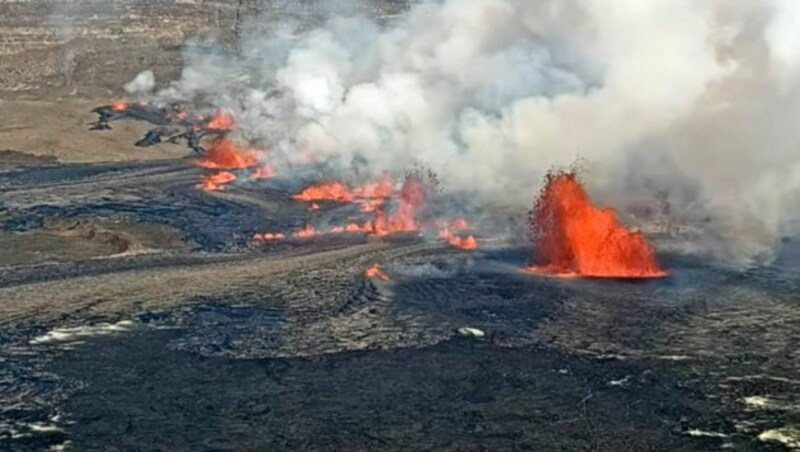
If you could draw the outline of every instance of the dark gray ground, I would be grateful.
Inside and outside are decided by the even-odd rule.
[[[377,240],[359,236],[322,238],[254,247],[247,242],[253,231],[296,230],[307,220],[341,222],[353,212],[331,203],[315,214],[288,199],[296,183],[279,179],[209,195],[193,188],[201,173],[184,159],[153,162],[19,167],[0,173],[0,235],[5,247],[50,233],[49,251],[63,257],[0,266],[0,441],[5,448],[38,449],[65,444],[75,450],[104,448],[182,450],[227,449],[291,450],[436,449],[465,450],[634,450],[779,449],[797,438],[799,392],[797,276],[800,249],[791,241],[773,266],[746,273],[720,269],[692,257],[661,256],[673,276],[656,281],[556,280],[517,272],[531,251],[483,234],[481,251],[466,253],[445,247],[436,240],[409,236]],[[139,252],[119,252],[76,233],[59,242],[54,232],[88,227],[125,237]],[[392,278],[389,282],[363,278],[362,270],[378,261]],[[166,228],[181,238],[154,243],[144,231]],[[485,339],[462,338],[454,332],[463,325],[487,331]],[[71,256],[76,240],[91,241]]]
[[[120,95],[120,87],[143,69],[154,69],[160,83],[173,78],[181,68],[180,44],[200,32],[218,35],[223,44],[234,42],[238,5],[244,18],[267,12],[272,21],[287,16],[313,21],[313,2],[108,0],[104,1],[0,0],[0,450],[706,450],[781,450],[800,447],[800,242],[789,241],[775,264],[747,272],[722,269],[700,258],[660,254],[672,277],[657,281],[556,280],[519,273],[531,251],[519,233],[509,237],[478,230],[481,250],[467,253],[448,248],[432,237],[329,237],[256,246],[248,242],[254,232],[296,230],[308,220],[341,224],[358,209],[325,204],[315,214],[288,198],[300,182],[277,178],[208,195],[194,188],[203,173],[190,163],[182,146],[163,144],[144,151],[132,145],[148,127],[138,123],[114,123],[114,131],[90,133],[91,109]],[[402,12],[404,2],[358,2],[356,6],[380,17]],[[365,279],[363,269],[380,262],[392,280]],[[487,331],[484,339],[461,337],[454,330],[467,325]]]

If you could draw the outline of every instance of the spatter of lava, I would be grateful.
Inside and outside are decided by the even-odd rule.
[[[393,195],[394,191],[393,183],[389,175],[385,174],[375,182],[358,187],[352,188],[340,181],[334,181],[312,184],[291,197],[295,200],[311,202],[322,201],[351,202],[359,204],[362,212],[374,212],[384,204],[385,200]],[[313,208],[309,210],[318,210]]]
[[[386,281],[390,280],[389,276],[383,271],[379,264],[376,263],[364,270],[364,276],[368,278],[375,278]]]
[[[313,225],[308,225],[302,230],[288,234],[282,234],[271,232],[254,234],[253,241],[258,242],[280,240],[290,236],[296,238],[309,238],[324,233],[364,233],[375,236],[382,236],[394,233],[414,232],[429,228],[426,222],[421,219],[425,206],[435,195],[438,189],[438,180],[431,174],[426,175],[418,171],[414,171],[407,174],[390,210],[386,202],[395,193],[391,179],[386,174],[376,182],[359,187],[351,188],[338,180],[311,185],[294,195],[292,199],[312,203],[308,210],[315,211],[321,208],[315,201],[329,201],[359,203],[363,212],[373,212],[375,217],[362,223],[353,222],[346,225],[330,227],[327,231],[314,229]],[[461,237],[449,231],[468,229],[467,222],[462,218],[457,218],[451,222],[445,222],[438,235],[456,248],[467,250],[477,249],[478,244],[473,236]],[[365,208],[365,202],[370,202],[370,209]]]
[[[663,277],[667,274],[657,263],[653,249],[641,233],[628,230],[616,220],[614,209],[601,209],[592,204],[586,192],[573,172],[551,172],[546,176],[545,183],[531,213],[531,233],[535,246],[535,265],[524,269],[528,272],[568,277],[637,278]]]
[[[218,171],[207,176],[197,187],[207,191],[216,191],[224,189],[224,185],[232,182],[237,179],[237,175],[226,170],[255,168],[250,175],[250,179],[261,179],[270,177],[274,175],[274,169],[262,163],[264,153],[254,149],[241,149],[233,142],[226,138],[220,138],[212,143],[203,156],[194,162],[197,166]]]

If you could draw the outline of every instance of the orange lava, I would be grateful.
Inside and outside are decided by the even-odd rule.
[[[477,240],[471,235],[464,238],[452,233],[449,229],[440,230],[438,234],[440,238],[447,240],[450,245],[456,248],[466,250],[474,250],[478,248]]]
[[[224,110],[218,110],[215,114],[210,120],[207,124],[207,128],[217,130],[230,130],[234,124],[234,120],[231,114]]]
[[[372,212],[384,203],[384,199],[392,196],[393,192],[393,184],[389,176],[384,174],[377,182],[372,183],[351,189],[349,186],[339,181],[334,181],[316,184],[306,187],[291,198],[300,201],[320,201],[324,200],[342,202],[355,202],[361,205],[362,212]]]
[[[374,212],[381,208],[386,201],[383,199],[360,199],[355,202],[360,205],[361,212]]]
[[[269,178],[274,176],[275,172],[273,168],[266,165],[264,165],[257,168],[250,176],[250,178],[255,180]]]
[[[376,263],[364,270],[364,277],[374,277],[386,281],[390,280],[389,276],[382,270],[380,266]]]
[[[229,183],[237,179],[236,175],[227,171],[222,171],[215,173],[208,176],[197,186],[205,191],[220,191],[225,189],[224,185]]]
[[[349,202],[353,200],[353,194],[348,186],[341,182],[333,181],[334,182],[316,184],[307,187],[298,193],[292,196],[292,199],[303,201],[312,201],[329,200],[334,201]]]
[[[573,173],[561,172],[548,174],[543,188],[532,210],[531,230],[536,252],[535,265],[524,270],[529,272],[559,276],[575,276],[617,278],[647,278],[662,277],[666,275],[657,262],[654,251],[641,232],[631,232],[618,222],[613,209],[601,209],[593,205],[584,189]]]
[[[320,207],[317,203],[313,203],[313,201],[309,207],[309,211],[316,211],[320,209]]]
[[[253,237],[253,241],[273,241],[285,239],[286,237],[283,233],[266,233],[260,234],[256,233]]]
[[[110,104],[110,106],[111,110],[116,111],[124,111],[128,109],[128,105],[126,102],[122,101],[115,101]]]
[[[308,224],[303,228],[303,229],[292,234],[293,237],[300,238],[307,238],[312,237],[316,235],[316,231],[314,227],[312,225]]]
[[[388,174],[383,174],[377,182],[358,187],[353,190],[354,196],[358,198],[367,199],[377,199],[390,197],[394,194],[393,182]]]
[[[233,169],[253,167],[259,165],[259,152],[252,149],[240,149],[231,141],[225,138],[220,138],[212,143],[201,158],[195,161],[197,165],[205,168],[218,169]]]
[[[467,229],[469,228],[468,224],[464,218],[455,218],[451,223],[450,228],[454,229],[455,230],[462,230]]]
[[[420,229],[416,219],[416,212],[424,204],[424,196],[422,186],[422,182],[419,176],[412,173],[407,176],[401,189],[400,196],[398,200],[397,205],[393,213],[387,217],[381,209],[376,211],[374,227],[376,235],[383,235],[395,232],[405,232],[416,231]]]
[[[340,226],[331,228],[330,231],[332,233],[338,233],[349,232],[353,233],[357,232],[374,233],[374,228],[373,223],[368,220],[362,225],[355,223],[350,223],[346,226]]]

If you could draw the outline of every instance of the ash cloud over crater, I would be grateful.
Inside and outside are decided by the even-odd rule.
[[[800,214],[800,128],[800,3],[786,0],[751,1],[631,0],[612,2],[596,0],[446,0],[413,4],[407,14],[382,25],[369,18],[333,13],[320,27],[256,17],[243,27],[237,52],[188,52],[182,77],[148,96],[161,101],[198,101],[231,111],[238,122],[237,134],[270,150],[271,158],[286,171],[312,154],[345,172],[357,165],[372,173],[404,169],[420,161],[438,173],[448,188],[474,192],[478,201],[526,206],[544,173],[554,165],[570,165],[578,156],[587,162],[586,184],[610,203],[614,192],[671,204],[668,215],[679,221],[700,222],[708,233],[697,249],[743,265],[771,256],[781,235],[794,235]]]

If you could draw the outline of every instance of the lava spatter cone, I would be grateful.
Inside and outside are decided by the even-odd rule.
[[[525,268],[526,272],[568,277],[625,278],[657,278],[668,275],[657,263],[654,251],[641,232],[628,230],[617,220],[613,209],[601,209],[592,204],[585,190],[574,173],[568,172],[548,173],[545,183],[531,213],[531,233],[535,247],[535,265]]]

